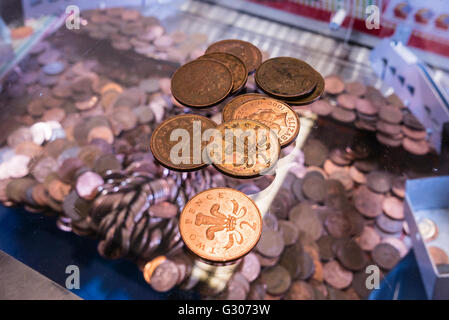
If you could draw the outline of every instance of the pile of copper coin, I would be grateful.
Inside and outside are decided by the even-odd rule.
[[[325,78],[325,96],[321,99],[315,102],[310,106],[312,111],[321,116],[328,116],[342,123],[352,124],[358,129],[375,133],[378,141],[384,145],[393,148],[401,147],[408,152],[414,155],[424,155],[432,151],[432,147],[427,141],[427,131],[394,93],[386,97],[377,89],[371,86],[366,86],[362,83],[356,81],[346,82],[337,75],[332,75]]]
[[[212,292],[191,276],[194,265],[193,257],[185,252],[178,226],[179,211],[195,194],[212,187],[231,187],[249,195],[265,189],[274,180],[272,175],[259,175],[262,168],[243,170],[198,163],[192,166],[175,166],[166,159],[170,145],[166,129],[183,127],[189,130],[193,119],[202,122],[202,129],[257,124],[270,128],[276,135],[280,155],[288,153],[288,145],[294,141],[300,129],[298,116],[289,105],[305,105],[320,116],[329,116],[343,123],[353,122],[357,129],[376,132],[377,140],[389,147],[403,146],[410,153],[421,155],[429,151],[425,130],[394,95],[386,98],[376,89],[357,82],[345,82],[338,76],[323,77],[304,61],[286,57],[264,60],[264,54],[249,42],[238,40],[223,40],[206,47],[207,36],[202,34],[167,33],[156,18],[142,16],[138,11],[120,8],[82,12],[82,16],[87,22],[74,32],[81,43],[88,39],[110,44],[114,52],[140,54],[142,64],[174,62],[176,67],[165,74],[150,74],[140,78],[133,72],[141,65],[105,65],[100,56],[76,54],[71,42],[58,42],[57,33],[36,45],[20,66],[21,71],[11,74],[0,99],[0,106],[15,106],[6,110],[4,145],[0,150],[0,201],[6,206],[23,205],[27,211],[56,215],[58,229],[97,237],[99,254],[107,258],[131,258],[139,265],[146,281],[157,291],[164,292],[177,286],[185,290],[198,289],[204,298],[223,299],[347,299],[368,297],[363,267],[376,264],[386,273],[407,253],[410,245],[402,210],[405,176],[395,176],[379,167],[379,160],[363,147],[336,149],[310,137],[303,149],[304,156],[290,172],[263,220],[263,231],[256,248],[237,262],[236,270],[223,292]],[[430,223],[421,225],[431,239],[435,234]],[[445,261],[437,249],[432,249],[439,261]],[[155,148],[154,144],[165,142],[165,148]],[[294,81],[285,75],[287,70],[294,75]],[[258,177],[250,181],[239,178]]]

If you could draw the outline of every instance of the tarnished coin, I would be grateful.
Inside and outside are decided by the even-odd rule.
[[[224,64],[214,60],[195,60],[180,67],[174,74],[171,80],[171,91],[176,100],[187,106],[194,107],[207,107],[218,103],[224,99],[231,91],[233,87],[233,80],[231,72]]]
[[[338,213],[333,213],[328,215],[324,223],[325,228],[331,236],[336,239],[340,239],[349,237],[351,235],[352,227],[350,222],[348,218],[342,214]]]
[[[331,75],[324,78],[325,82],[325,91],[330,94],[334,95],[342,93],[345,89],[345,84],[344,82],[339,76],[335,75]]]
[[[345,269],[335,260],[331,260],[325,264],[323,269],[324,275],[324,279],[328,284],[337,289],[343,289],[347,287],[351,284],[353,277],[353,273]]]
[[[323,164],[327,157],[329,152],[328,148],[319,140],[315,139],[308,139],[303,148],[304,156],[304,163],[309,166],[315,166],[319,167]]]
[[[279,265],[262,271],[261,276],[261,281],[267,285],[267,293],[274,295],[280,295],[286,292],[289,288],[291,284],[291,279],[290,275],[287,270],[283,267]]]
[[[302,190],[305,196],[309,199],[316,202],[323,202],[326,197],[326,189],[325,180],[322,175],[311,172],[311,173],[306,174],[302,182]]]
[[[268,229],[264,229],[260,238],[260,240],[257,245],[257,251],[263,255],[270,258],[278,257],[282,252],[284,248],[284,240],[283,236],[280,232],[273,230]]]
[[[372,171],[366,176],[367,180],[367,186],[373,191],[379,193],[385,193],[389,191],[391,187],[391,177],[389,173],[381,171]]]
[[[345,242],[339,249],[337,253],[338,259],[343,266],[348,269],[352,271],[360,271],[365,267],[368,262],[368,257],[366,254],[354,240],[350,240]]]
[[[315,87],[312,91],[312,92],[299,98],[289,99],[285,101],[289,103],[289,104],[294,105],[306,105],[311,103],[315,101],[316,102],[323,95],[325,83],[323,78],[320,73],[315,70],[313,70],[314,72],[314,76],[317,82],[316,86]],[[317,108],[315,105],[315,110],[311,110],[320,115],[325,116],[325,114],[320,114],[319,112],[316,112]],[[324,109],[321,109],[321,112],[323,113]]]
[[[310,93],[316,87],[317,83],[314,69],[308,64],[301,60],[289,57],[277,57],[269,59],[262,63],[256,72],[255,79],[258,86],[265,92],[276,97],[289,99],[290,98],[295,98]]]
[[[354,111],[343,108],[337,106],[337,107],[334,108],[331,114],[331,115],[335,120],[346,123],[350,123],[354,121],[356,119],[356,115]]]
[[[374,107],[370,101],[366,99],[362,99],[360,97],[357,101],[355,106],[357,111],[362,114],[372,116],[377,115],[378,111],[376,107]]]
[[[90,171],[86,171],[80,175],[77,179],[76,184],[76,190],[79,196],[84,199],[89,200],[93,200],[98,192],[98,187],[104,184],[103,178],[98,174],[94,172]]]
[[[353,198],[355,207],[360,213],[369,218],[373,218],[378,216],[378,215],[382,214],[382,205],[384,197],[380,194],[372,192],[364,185],[358,188],[358,189],[354,191]]]
[[[381,240],[382,243],[387,243],[391,245],[397,249],[399,253],[401,258],[405,257],[409,250],[409,249],[404,242],[400,239],[393,237],[388,237]]]
[[[413,140],[425,140],[427,137],[427,131],[425,130],[415,130],[403,125],[401,126],[401,130],[404,134],[404,135]]]
[[[398,124],[402,121],[403,117],[403,115],[402,111],[398,108],[393,106],[385,105],[380,108],[378,115],[379,119],[380,119],[386,122],[394,124]]]
[[[232,54],[238,57],[245,65],[249,73],[253,72],[260,66],[262,59],[262,53],[257,47],[246,41],[239,40],[235,39],[229,39],[216,42],[212,44],[207,48],[206,53],[207,54],[215,52],[223,52]]]
[[[169,260],[165,260],[157,266],[154,270],[151,275],[150,282],[152,288],[159,292],[166,292],[173,288],[176,284],[178,280],[179,275],[179,271],[176,265],[173,261]]]
[[[354,110],[357,101],[357,97],[353,95],[347,94],[340,94],[337,98],[337,104],[341,107],[345,109],[352,110]]]
[[[345,84],[345,88],[346,92],[352,95],[357,96],[359,97],[364,95],[366,92],[366,86],[360,82],[354,81],[356,82],[350,82]]]
[[[211,144],[208,148],[208,154],[214,166],[223,173],[236,177],[254,177],[269,172],[277,162],[280,152],[279,140],[275,133],[270,128],[259,122],[251,120],[234,120],[220,124],[217,128],[219,135]]]
[[[289,220],[295,224],[298,228],[300,232],[310,237],[311,239],[316,240],[320,238],[322,234],[323,230],[322,224],[315,212],[314,212],[310,203],[306,202],[301,202],[290,210],[289,215]]]
[[[163,165],[174,170],[186,171],[198,169],[206,165],[203,159],[203,150],[209,141],[202,141],[201,139],[204,132],[209,129],[215,128],[216,124],[211,120],[203,116],[191,114],[185,114],[172,117],[164,121],[156,128],[151,137],[150,148],[155,158]],[[175,133],[181,131],[186,134],[183,136],[179,134],[176,137]],[[188,152],[185,148],[189,148]]]
[[[278,136],[281,147],[284,147],[294,141],[299,133],[300,125],[299,119],[297,115],[287,104],[277,100],[268,98],[251,100],[244,103],[240,106],[236,108],[232,116],[232,119],[248,119],[260,122],[264,124],[274,131]]]
[[[304,281],[298,280],[293,282],[286,296],[286,299],[293,300],[314,300],[315,298],[315,292],[312,286],[308,283]]]
[[[215,60],[224,64],[231,71],[233,83],[232,93],[239,91],[245,84],[247,80],[248,76],[248,72],[244,63],[236,56],[228,53],[222,52],[214,52],[202,56],[197,59],[208,59]]]
[[[313,112],[321,116],[327,116],[331,114],[335,107],[336,106],[331,105],[326,99],[321,99],[312,103],[310,107]]]
[[[238,95],[228,102],[224,107],[222,111],[222,118],[223,122],[226,122],[232,120],[232,117],[235,110],[240,106],[246,102],[253,100],[265,98],[269,98],[268,97],[262,94],[252,93],[248,93],[246,94]]]
[[[387,243],[380,243],[373,249],[372,254],[372,258],[375,264],[376,264],[383,269],[388,270],[392,269],[400,260],[400,255],[397,249],[391,245]]]
[[[185,206],[180,216],[179,223],[179,228],[182,239],[188,248],[196,255],[208,261],[223,262],[232,261],[242,257],[248,253],[258,242],[262,231],[262,219],[259,210],[253,201],[243,193],[229,188],[213,188],[202,192],[193,197]]]
[[[239,269],[242,275],[250,282],[254,281],[259,275],[261,270],[261,266],[259,261],[256,255],[255,254],[250,252],[250,253],[245,256],[239,266]]]
[[[403,202],[397,198],[392,196],[391,196],[384,198],[383,205],[383,210],[386,215],[393,219],[401,220],[405,218],[404,217]]]
[[[422,140],[418,141],[410,139],[406,136],[402,141],[402,145],[405,150],[415,155],[423,155],[427,154],[430,150],[428,142],[426,140]]]
[[[279,223],[279,229],[283,236],[285,245],[291,245],[295,243],[298,239],[299,235],[299,231],[295,224],[289,221],[284,220],[280,220]]]

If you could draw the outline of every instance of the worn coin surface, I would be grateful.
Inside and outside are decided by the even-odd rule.
[[[163,165],[173,170],[186,171],[198,169],[206,165],[203,160],[202,153],[208,142],[201,141],[202,134],[208,129],[216,128],[216,124],[211,120],[203,116],[191,114],[185,114],[172,117],[164,121],[156,128],[151,137],[150,148],[155,158]],[[176,135],[173,133],[180,129],[188,135],[185,136]],[[196,148],[194,142],[199,143],[200,148]],[[172,135],[176,136],[173,141]],[[188,152],[185,148],[189,148]]]
[[[258,242],[262,231],[262,218],[258,208],[252,200],[244,194],[236,190],[228,188],[213,188],[202,192],[193,197],[185,206],[180,216],[179,225],[180,233],[183,240],[187,247],[196,255],[208,261],[217,262],[223,262],[232,261],[242,257],[248,253]]]
[[[322,96],[324,91],[325,83],[324,79],[320,73],[315,70],[313,70],[314,72],[314,76],[316,80],[317,83],[315,87],[309,94],[302,96],[299,98],[295,98],[293,99],[291,98],[287,100],[288,103],[294,105],[304,105],[309,104],[313,102],[317,102],[318,99]],[[320,115],[324,115],[316,111],[312,110],[313,111]]]
[[[400,255],[398,250],[390,244],[386,243],[380,243],[373,249],[372,254],[372,258],[375,263],[383,269],[387,270],[391,269],[398,263],[400,259]]]
[[[234,119],[248,119],[257,121],[263,123],[275,132],[278,136],[281,147],[286,146],[295,140],[299,132],[300,124],[298,116],[287,104],[277,100],[268,98],[251,100],[236,108],[232,117]]]
[[[191,107],[207,107],[218,103],[224,99],[231,91],[233,87],[233,79],[231,71],[223,64],[215,60],[201,59],[203,60],[195,60],[180,67],[174,74],[171,81],[171,91],[176,100],[185,105]]]
[[[264,92],[280,98],[295,98],[312,92],[315,88],[317,84],[316,73],[314,69],[308,64],[301,60],[289,57],[278,57],[265,60],[257,70],[255,77],[256,83]]]
[[[215,60],[224,64],[231,71],[233,83],[232,93],[239,91],[245,84],[247,80],[248,76],[248,72],[244,63],[236,56],[228,53],[222,52],[214,52],[202,56],[197,59],[206,59]]]
[[[353,273],[345,269],[335,260],[331,260],[325,264],[323,269],[324,277],[325,281],[333,287],[337,289],[343,289],[347,287],[351,284],[353,277]]]
[[[229,39],[216,42],[212,44],[207,48],[206,53],[207,54],[215,52],[224,52],[232,54],[238,57],[245,65],[249,73],[254,72],[260,65],[262,61],[262,53],[257,47],[246,41],[239,40],[235,39]]]

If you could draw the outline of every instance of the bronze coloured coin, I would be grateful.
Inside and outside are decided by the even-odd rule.
[[[231,176],[244,178],[257,176],[269,172],[277,162],[280,152],[279,140],[276,134],[270,128],[259,122],[251,120],[234,120],[220,124],[217,128],[219,135],[208,147],[208,156],[215,167],[222,172]]]
[[[368,218],[373,218],[379,216],[382,212],[383,195],[381,194],[375,193],[371,191],[364,185],[361,185],[358,189],[354,191],[353,198],[355,207],[360,213]]]
[[[406,136],[402,141],[402,145],[404,149],[412,154],[417,155],[424,155],[428,153],[430,149],[428,144],[426,140],[415,141],[415,140],[410,139]]]
[[[244,86],[246,82],[248,77],[248,73],[245,65],[238,57],[228,53],[222,52],[214,52],[202,56],[197,59],[206,59],[215,60],[224,64],[231,71],[233,83],[232,94],[238,91]]]
[[[297,115],[287,104],[277,100],[268,98],[251,100],[238,107],[234,112],[232,118],[235,119],[247,119],[260,122],[267,126],[275,132],[278,137],[281,148],[286,146],[295,140],[299,132],[300,126],[300,122]]]
[[[432,260],[435,265],[444,264],[449,264],[449,258],[446,252],[442,249],[438,247],[434,246],[429,246],[427,249]]]
[[[315,77],[315,70],[308,64],[301,60],[289,57],[278,57],[276,58],[269,59],[262,63],[256,72],[255,79],[258,86],[265,92],[276,97],[287,99],[291,98],[295,98],[312,92],[317,84],[317,80]]]
[[[369,226],[364,226],[364,228],[361,234],[355,239],[361,248],[366,251],[372,251],[375,247],[376,245],[380,243],[381,239],[379,234],[377,233],[375,229]]]
[[[315,87],[310,93],[299,98],[291,99],[286,100],[289,104],[296,105],[304,105],[309,104],[313,102],[318,102],[317,100],[323,95],[325,84],[324,78],[322,76],[318,71],[314,70],[314,76],[316,80],[317,83]],[[325,116],[313,110],[311,110],[320,115],[321,115]]]
[[[331,260],[324,265],[323,271],[324,279],[328,284],[337,289],[343,289],[347,287],[351,284],[353,277],[353,273],[345,269],[335,260]]]
[[[388,216],[393,219],[400,220],[404,219],[403,201],[402,201],[397,198],[393,196],[389,196],[384,199],[383,204],[384,205],[382,205],[384,213]]]
[[[185,114],[172,117],[164,121],[156,128],[151,137],[150,148],[155,158],[162,164],[170,169],[182,171],[196,170],[206,165],[203,160],[202,153],[207,143],[201,140],[203,133],[208,129],[216,128],[216,124],[211,120],[203,116],[191,114]],[[174,141],[171,137],[180,129],[185,135],[177,135]],[[193,144],[195,141],[199,143],[199,148]],[[189,150],[184,149],[189,147]]]
[[[280,265],[276,266],[262,271],[261,276],[261,281],[267,285],[267,291],[268,293],[276,296],[285,293],[289,288],[291,284],[291,277],[289,273],[285,268]]]
[[[235,110],[240,106],[246,102],[253,100],[265,98],[267,98],[268,97],[262,94],[252,93],[248,93],[246,94],[238,95],[227,103],[224,107],[222,111],[222,118],[223,122],[226,122],[232,120],[232,117]]]
[[[335,107],[336,106],[331,105],[326,99],[321,99],[312,103],[311,106],[310,105],[312,111],[320,116],[326,116],[330,115]]]
[[[316,167],[322,166],[326,159],[328,155],[329,151],[327,147],[320,140],[316,139],[308,139],[303,148],[304,158],[304,163],[309,166],[318,166]]]
[[[264,230],[257,245],[257,251],[266,257],[271,258],[279,257],[283,250],[285,245],[283,236],[280,232],[273,230],[268,229],[264,229]]]
[[[262,61],[262,54],[260,50],[255,46],[249,42],[235,39],[229,39],[216,42],[210,45],[207,49],[205,53],[207,54],[215,52],[223,52],[232,54],[238,57],[245,65],[249,73],[254,72],[260,65]]]
[[[325,84],[325,92],[334,95],[342,93],[345,89],[345,84],[343,80],[339,76],[335,75],[331,75],[324,78]]]
[[[390,244],[386,243],[380,243],[372,250],[372,258],[375,264],[376,264],[381,268],[387,270],[391,269],[398,263],[400,259],[400,255],[398,250]]]
[[[231,92],[233,85],[233,80],[231,71],[223,64],[215,60],[208,60],[195,60],[180,67],[174,74],[171,80],[171,91],[176,100],[185,105],[191,107],[206,107],[211,106],[220,102]]]
[[[248,197],[244,194],[236,190],[228,188],[213,188],[202,192],[193,197],[185,206],[180,215],[179,224],[179,228],[182,239],[188,248],[196,255],[208,261],[217,262],[226,262],[235,260],[242,257],[252,250],[259,240],[262,229],[262,217],[255,203]]]
[[[360,97],[361,96],[363,96],[366,92],[366,86],[360,82],[349,82],[351,83],[346,83],[345,88],[346,92],[349,94]]]

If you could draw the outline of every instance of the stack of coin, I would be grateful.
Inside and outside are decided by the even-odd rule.
[[[329,116],[338,121],[344,123],[351,123],[358,129],[375,133],[378,141],[383,145],[394,148],[401,146],[408,152],[415,155],[424,155],[431,151],[431,145],[427,141],[427,133],[425,129],[394,93],[387,97],[374,87],[370,86],[366,86],[360,82],[346,82],[337,75],[330,75],[325,78],[325,91],[326,95],[321,99],[314,102],[310,107],[312,111],[321,116]]]
[[[290,104],[299,105],[309,104],[314,101],[320,98],[324,89],[324,78],[312,66],[301,60],[289,57],[276,57],[264,61],[257,70],[255,77],[256,84],[261,90],[270,96],[284,101]]]

